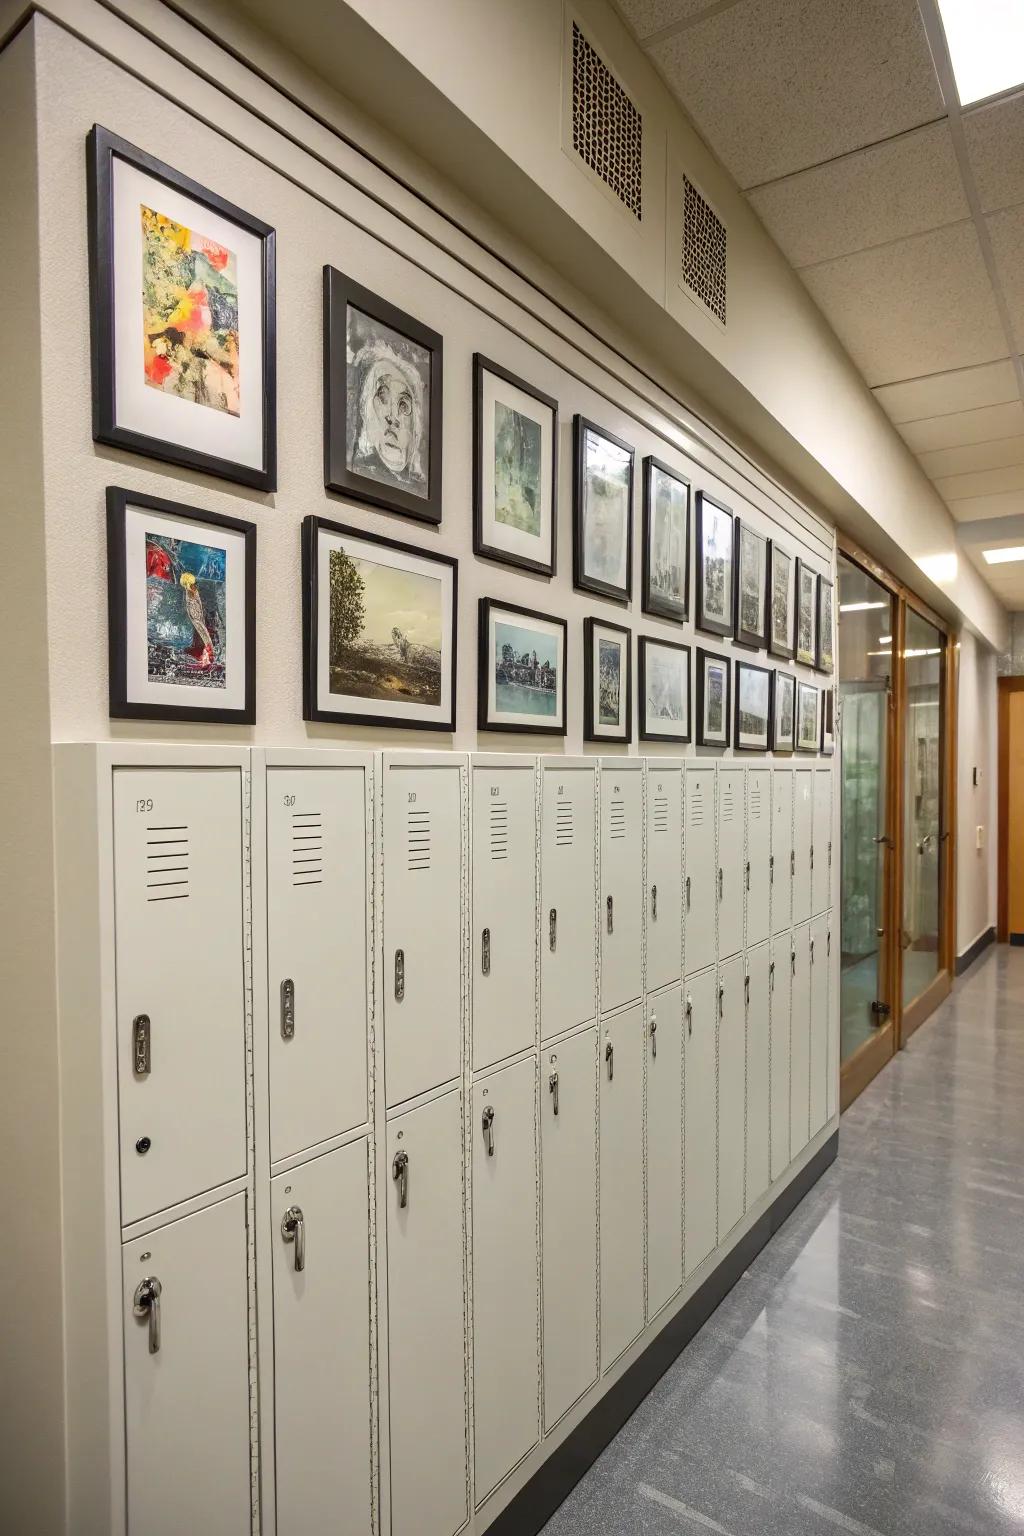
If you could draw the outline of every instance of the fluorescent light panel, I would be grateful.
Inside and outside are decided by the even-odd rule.
[[[888,608],[890,603],[882,601],[861,601],[863,602],[845,603],[839,603],[839,613],[864,611]]]
[[[1008,90],[1024,82],[1024,7],[1019,0],[937,0],[940,11],[961,105],[965,106]]]
[[[988,549],[982,551],[983,557],[988,564],[992,565],[1017,562],[1024,560],[1024,546]]]

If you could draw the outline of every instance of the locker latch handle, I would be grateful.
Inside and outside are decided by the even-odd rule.
[[[770,885],[774,885],[774,878],[775,856],[771,854],[769,861]]]
[[[832,860],[832,840],[830,839],[828,843],[828,862],[829,868],[831,868]]]
[[[750,976],[748,972],[744,978],[745,1000],[745,1008],[749,1009],[750,995]]]
[[[691,902],[691,878],[688,874],[685,881],[686,899],[686,906],[688,912],[690,910]]]
[[[724,1016],[724,984],[720,984],[718,991],[719,1017],[721,1021]]]
[[[293,980],[289,978],[282,980],[280,990],[281,1020],[281,1035],[284,1040],[291,1040],[295,1033],[295,985]]]
[[[482,975],[490,975],[491,957],[490,929],[486,927],[482,930],[481,939],[481,963]]]
[[[796,972],[796,953],[795,948],[791,950],[791,974],[795,976]]]
[[[795,848],[791,850],[791,876],[795,877]]]
[[[750,888],[750,880],[751,864],[748,859],[745,866],[745,889],[749,894]]]
[[[614,1064],[614,1051],[613,1044],[610,1040],[606,1043],[605,1054],[605,1058],[607,1065],[609,1081],[613,1080]]]
[[[652,920],[657,921],[657,885],[652,883],[651,892],[651,910]]]
[[[549,912],[549,949],[554,952],[556,948],[557,928],[557,909],[553,906]]]
[[[814,847],[812,842],[810,850],[810,867],[813,872],[814,866]]]
[[[606,899],[606,927],[609,934],[613,932],[614,921],[613,914],[613,895],[608,895]]]
[[[829,930],[827,934],[827,956],[831,957],[830,956],[831,950],[831,931]]]
[[[774,992],[775,974],[775,963],[773,959],[770,964],[769,969],[769,976],[770,992]]]
[[[306,1257],[304,1213],[298,1205],[291,1205],[284,1214],[281,1225],[281,1233],[285,1243],[294,1243],[294,1268],[296,1273],[302,1272],[305,1268]]]
[[[488,1157],[494,1157],[494,1132],[493,1128],[495,1116],[494,1106],[488,1105],[482,1111],[482,1126]]]
[[[693,1008],[692,997],[688,994],[686,1000],[685,1011],[687,1022],[687,1028],[688,1036],[692,1036],[692,1024]]]
[[[161,1281],[153,1275],[139,1282],[133,1294],[133,1309],[135,1317],[148,1319],[148,1346],[150,1355],[158,1353],[161,1347],[161,1321],[160,1300],[162,1289]]]
[[[409,1160],[408,1153],[404,1150],[399,1150],[394,1157],[392,1167],[393,1180],[399,1184],[399,1205],[400,1209],[406,1208],[408,1199],[408,1170]]]
[[[151,1073],[151,1022],[148,1014],[138,1014],[133,1021],[133,1068],[136,1076],[145,1076]]]
[[[405,969],[404,950],[399,948],[395,951],[394,974],[394,993],[396,1001],[404,1000],[405,984]]]
[[[724,869],[720,865],[718,872],[718,893],[720,903],[724,898]]]
[[[553,1071],[549,1077],[549,1093],[551,1094],[553,1102],[553,1114],[557,1117],[559,1113],[559,1076],[557,1071]]]
[[[651,1041],[652,1057],[656,1058],[657,1052],[657,1041],[656,1037],[657,1031],[657,1019],[656,1014],[652,1010],[649,1028]]]
[[[809,940],[810,960],[812,966],[814,962],[814,954],[815,942],[813,937]]]

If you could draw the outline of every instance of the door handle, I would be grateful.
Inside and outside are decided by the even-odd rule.
[[[148,1347],[150,1355],[158,1353],[161,1347],[161,1317],[160,1302],[162,1287],[160,1280],[155,1276],[149,1276],[138,1283],[133,1296],[133,1310],[136,1318],[148,1318]]]
[[[917,845],[917,850],[919,854],[923,854],[928,846],[934,841],[934,835],[929,832]]]
[[[718,872],[718,894],[720,903],[724,898],[724,869],[720,865]]]
[[[481,939],[481,966],[482,974],[486,976],[490,974],[491,959],[490,948],[490,929],[486,927],[482,930]]]
[[[795,849],[791,849],[791,877],[795,877]]]
[[[749,1011],[750,993],[750,976],[748,972],[744,977],[745,993],[745,1008]]]
[[[774,884],[775,855],[771,855],[769,861],[769,880],[770,886]]]
[[[791,950],[791,973],[794,977],[796,973],[796,953],[795,948]]]
[[[685,880],[686,904],[686,908],[689,913],[691,905],[691,878],[688,873]]]
[[[394,1157],[392,1167],[392,1176],[394,1181],[398,1183],[399,1189],[399,1209],[406,1209],[408,1201],[408,1174],[409,1160],[408,1153],[404,1150],[399,1150]]]
[[[482,1118],[482,1126],[488,1157],[494,1157],[494,1132],[493,1128],[495,1116],[494,1107],[489,1105],[483,1109]]]
[[[404,1000],[405,984],[405,958],[403,949],[396,949],[394,965],[394,993],[396,1001]]]
[[[815,942],[813,936],[809,941],[810,964],[813,966],[814,962]]]
[[[814,868],[814,847],[812,842],[810,849],[810,868],[812,872]]]
[[[549,912],[549,949],[553,952],[556,948],[557,922],[557,911],[555,907],[552,907]]]
[[[296,1205],[291,1205],[284,1214],[281,1225],[281,1233],[285,1243],[294,1243],[294,1271],[300,1274],[305,1268],[306,1256],[305,1233],[305,1221],[302,1209]]]
[[[719,1018],[721,1021],[724,1017],[724,984],[720,984],[718,991]]]
[[[557,1117],[559,1113],[559,1076],[557,1071],[553,1071],[549,1077],[549,1093],[551,1094],[553,1102],[553,1114]]]
[[[284,1040],[289,1040],[295,1037],[295,985],[293,979],[287,978],[281,981],[280,989],[281,1035]]]
[[[613,1043],[609,1040],[606,1045],[605,1054],[605,1058],[607,1065],[609,1082],[613,1080],[614,1064],[614,1052]]]
[[[750,880],[751,864],[748,859],[745,866],[745,889],[748,894],[750,890]]]
[[[775,973],[775,963],[773,959],[770,964],[769,969],[769,984],[770,992],[774,993]]]
[[[613,933],[613,895],[608,895],[606,899],[606,927],[609,934]]]
[[[893,849],[895,845],[893,839],[887,835],[878,835],[872,841],[877,845],[882,846],[888,849]]]
[[[148,1014],[138,1014],[133,1021],[133,1069],[136,1076],[145,1076],[151,1073],[151,1022]]]
[[[651,892],[651,913],[653,922],[657,920],[657,885],[652,883]]]
[[[656,1014],[652,1011],[649,1024],[652,1052],[652,1057],[656,1058],[657,1052],[657,1042],[656,1038],[657,1028],[657,1019]]]
[[[686,1000],[685,1011],[687,1022],[687,1030],[688,1036],[692,1036],[692,1020],[693,1010],[692,997],[688,994]]]

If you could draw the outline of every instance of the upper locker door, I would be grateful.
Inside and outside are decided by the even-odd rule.
[[[772,768],[772,820],[771,891],[772,933],[777,934],[790,928],[792,922],[794,858],[793,853],[793,772],[790,766]]]
[[[687,980],[684,987],[684,1164],[685,1270],[688,1278],[715,1248],[717,1240],[717,977],[712,967]]]
[[[596,1016],[595,956],[595,859],[594,834],[596,771],[592,764],[545,763],[542,768],[541,887],[541,988],[542,1038],[546,1039]]]
[[[685,974],[690,975],[715,962],[717,895],[716,830],[716,773],[713,765],[698,767],[687,766],[685,773],[685,803],[684,958]]]
[[[748,1211],[767,1189],[770,1181],[770,985],[770,944],[764,943],[747,954],[746,1091],[745,1136],[746,1140],[746,1185],[745,1204]]]
[[[601,1008],[604,1013],[639,998],[642,986],[643,880],[643,775],[640,760],[619,759],[614,766],[601,767],[601,894],[599,923],[601,939]]]
[[[832,840],[831,832],[832,816],[832,788],[833,774],[831,766],[818,766],[813,773],[814,788],[813,794],[811,876],[812,896],[812,911],[814,915],[825,912],[831,904]]]
[[[646,1039],[643,1008],[639,1005],[603,1023],[600,1036],[600,1159],[601,1365],[605,1371],[642,1330],[644,1325],[644,1227],[643,1110]]]
[[[792,937],[788,931],[775,937],[772,943],[769,981],[771,1044],[770,1076],[771,1080],[771,1180],[778,1179],[790,1163],[790,1081],[792,966]]]
[[[768,938],[770,925],[771,829],[771,769],[765,768],[748,770],[747,798],[746,913],[746,946],[751,948]]]
[[[462,841],[461,778],[463,759],[455,755],[418,764],[384,754],[383,899],[383,975],[385,1034],[385,1088],[387,1105],[395,1105],[459,1075],[461,1069]]]
[[[367,1116],[367,821],[366,768],[362,766],[268,767],[266,776],[269,1065],[271,1158],[275,1162],[364,1123]]]
[[[723,766],[718,771],[718,945],[720,958],[726,958],[742,950],[744,942],[743,926],[745,874],[744,845],[744,805],[745,769],[741,766]]]
[[[822,915],[813,919],[810,926],[810,1033],[809,1066],[810,1089],[809,1096],[809,1133],[812,1138],[825,1124],[827,1116],[829,1057],[828,1042],[828,1003],[829,937],[827,915]]]
[[[811,914],[811,874],[813,815],[814,770],[808,767],[798,767],[793,772],[794,813],[793,818],[793,907],[792,920],[794,925],[805,922]]]
[[[745,1172],[746,1015],[747,980],[742,956],[736,956],[723,964],[719,970],[718,1021],[718,1227],[720,1242],[742,1217],[744,1210]]]
[[[648,1296],[647,1317],[651,1318],[678,1292],[683,1280],[682,1185],[682,993],[678,983],[665,993],[646,999],[648,1039],[646,1122]]]
[[[473,847],[473,1068],[477,1071],[533,1045],[535,1036],[536,918],[535,765],[527,758],[512,764],[475,760],[471,768]]]
[[[682,875],[681,796],[682,769],[649,762],[647,772],[647,903],[646,986],[648,991],[655,991],[679,979],[682,965]]]
[[[126,1225],[246,1173],[242,814],[240,769],[118,768],[113,776],[118,1058],[122,1223]]]

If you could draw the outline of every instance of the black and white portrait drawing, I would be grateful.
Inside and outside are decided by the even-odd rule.
[[[425,499],[429,486],[429,453],[430,357],[429,350],[351,305],[348,309],[346,345],[348,403],[346,417],[346,459],[349,469]]]

